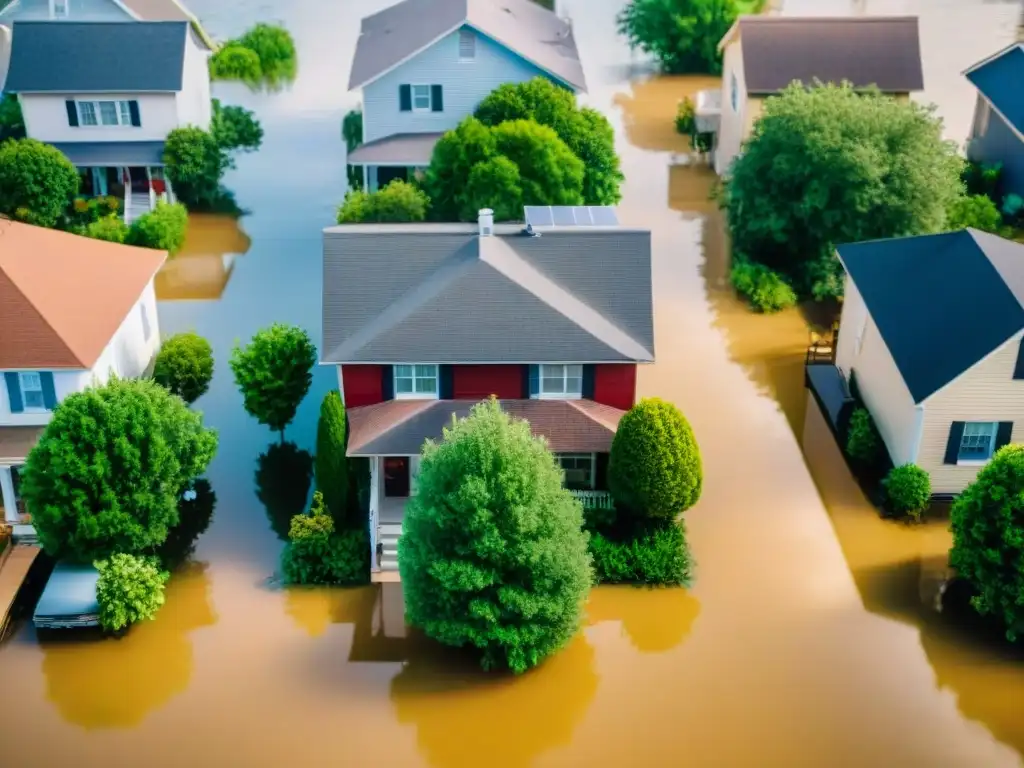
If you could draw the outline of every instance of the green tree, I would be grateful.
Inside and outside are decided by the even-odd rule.
[[[220,182],[225,171],[231,167],[231,160],[212,134],[197,127],[186,127],[172,130],[167,136],[163,157],[167,176],[173,186],[177,198],[191,210],[211,208],[221,196]]]
[[[58,404],[37,445],[30,452],[22,476],[21,494],[30,509],[40,544],[50,556],[85,562],[106,558],[113,553],[148,554],[166,540],[170,529],[179,523],[178,498],[191,480],[203,473],[216,452],[217,434],[203,426],[202,417],[154,382],[146,380],[122,380],[114,378],[105,385],[69,395]]]
[[[902,103],[876,92],[860,93],[848,85],[828,85],[809,88],[794,85],[768,100],[742,155],[734,163],[721,201],[727,212],[734,250],[784,275],[801,297],[828,298],[842,294],[842,269],[835,255],[835,247],[843,243],[937,232],[944,227],[947,211],[963,189],[959,179],[962,163],[953,144],[942,140],[940,120],[928,109],[914,102]]]
[[[188,220],[188,211],[183,204],[158,201],[155,208],[139,217],[131,224],[125,242],[132,245],[167,251],[172,256],[178,252],[184,244]]]
[[[897,517],[908,516],[918,522],[931,499],[931,488],[930,475],[916,464],[905,464],[891,469],[883,481],[886,505],[889,511]]]
[[[14,219],[43,227],[53,227],[61,222],[79,188],[79,174],[68,159],[56,148],[32,139],[8,140],[0,146],[0,213]]]
[[[702,464],[698,445],[688,422],[677,406],[657,398],[645,398],[628,411],[621,419],[612,444],[608,473],[609,486],[615,501],[637,516],[670,521],[697,502],[702,492]]]
[[[208,390],[214,371],[214,361],[212,348],[208,341],[194,332],[184,332],[172,336],[164,341],[155,359],[153,377],[156,382],[191,405]]]
[[[86,225],[82,233],[87,237],[117,243],[125,243],[129,233],[129,228],[121,218],[114,216],[105,216]]]
[[[282,554],[282,570],[285,582],[289,584],[351,585],[365,583],[369,580],[370,562],[369,536],[366,528],[336,532],[332,518],[325,506],[322,494],[316,491],[309,514],[299,514],[292,519],[289,531],[289,543]]]
[[[297,67],[297,52],[292,36],[285,28],[279,25],[263,23],[257,23],[238,39],[235,43],[254,52],[259,59],[261,73],[264,78],[271,80],[294,78]]]
[[[597,110],[588,107],[578,108],[573,92],[556,85],[546,78],[538,77],[526,82],[503,84],[489,94],[476,109],[474,115],[485,125],[496,126],[504,122],[519,120],[531,120],[552,128],[574,155],[584,164],[584,174],[582,191],[583,203],[590,205],[615,205],[621,198],[619,187],[624,178],[614,146],[614,132],[607,118]]]
[[[260,59],[256,52],[245,47],[234,41],[229,41],[211,56],[209,64],[211,80],[237,80],[245,82],[254,82],[259,80],[263,74]]]
[[[99,573],[96,589],[100,626],[109,631],[118,631],[141,621],[153,619],[165,601],[164,588],[169,575],[161,571],[155,558],[134,556],[129,554],[115,553],[109,559],[97,561],[95,565]]]
[[[360,190],[349,191],[337,212],[337,223],[402,222],[416,222],[425,220],[430,203],[426,194],[414,185],[401,180],[395,180],[373,193]]]
[[[357,521],[350,521],[355,524],[350,526],[348,505],[349,499],[349,491],[348,487],[349,473],[346,456],[346,420],[345,409],[338,391],[332,389],[325,396],[321,404],[317,433],[315,464],[316,489],[323,495],[324,503],[339,527],[358,527]]]
[[[534,666],[569,642],[579,627],[592,575],[580,504],[562,487],[562,476],[543,440],[532,437],[528,423],[511,419],[493,398],[474,407],[470,416],[445,430],[442,443],[425,445],[417,493],[408,503],[398,556],[408,621],[443,644],[478,649],[485,669],[503,665],[518,673]]]
[[[446,132],[435,145],[424,183],[424,188],[431,200],[431,217],[436,220],[447,221],[458,221],[464,207],[466,182],[474,166],[490,159],[496,154],[495,140],[490,128],[474,118],[467,118],[453,131]]]
[[[662,71],[669,74],[720,74],[723,60],[717,47],[738,16],[735,0],[630,0],[617,18],[619,33],[627,38],[631,47],[652,55],[659,61]]]
[[[316,349],[306,332],[297,326],[276,323],[257,332],[247,346],[236,343],[229,362],[237,385],[243,396],[245,410],[259,422],[280,433],[283,442],[285,428],[293,419],[299,405],[307,394],[312,381],[312,369],[317,359]]]
[[[998,232],[1002,224],[1002,216],[996,204],[988,197],[984,195],[963,195],[955,199],[948,212],[946,229],[953,231],[968,228],[972,228],[987,232]]]
[[[8,93],[0,97],[0,143],[12,139],[25,139],[25,127],[20,103],[16,94]]]
[[[223,106],[218,99],[212,99],[212,108],[211,133],[217,143],[223,151],[255,151],[261,146],[264,134],[262,127],[255,117],[253,111],[235,105]]]
[[[1024,632],[1024,445],[1013,444],[1001,448],[957,499],[951,510],[953,545],[950,555],[950,565],[972,586],[975,593],[971,603],[980,614],[993,616],[1001,620],[1011,641],[1017,640]]]
[[[361,109],[357,108],[350,111],[344,116],[342,126],[342,137],[346,144],[347,151],[350,153],[357,148],[363,143],[363,114]]]

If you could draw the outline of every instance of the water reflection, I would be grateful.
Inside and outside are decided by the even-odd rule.
[[[193,482],[191,489],[195,492],[195,497],[191,499],[182,498],[179,502],[179,523],[170,532],[158,553],[165,567],[174,570],[186,561],[194,552],[197,540],[208,528],[212,521],[217,499],[209,481],[203,477]]]
[[[690,633],[700,610],[700,603],[688,590],[679,588],[650,589],[627,586],[604,586],[591,590],[587,606],[588,623],[618,622],[633,646],[642,653],[656,653],[670,650],[680,645]]]
[[[231,216],[207,214],[192,214],[189,219],[185,242],[181,251],[175,256],[167,261],[155,278],[155,289],[158,300],[164,301],[187,300],[216,300],[221,298],[233,271],[237,258],[249,251],[251,240],[241,227],[241,219]]]
[[[197,629],[215,624],[217,618],[211,605],[205,564],[190,564],[173,576],[167,587],[166,602],[155,620],[137,625],[120,641],[65,631],[38,638],[43,654],[42,669],[46,682],[46,694],[65,721],[88,729],[135,728],[149,715],[186,690],[193,672],[193,645],[187,634]]]
[[[313,455],[291,442],[274,442],[258,458],[255,473],[256,495],[264,506],[272,529],[282,540],[287,540],[291,518],[305,511],[306,504],[313,475]]]

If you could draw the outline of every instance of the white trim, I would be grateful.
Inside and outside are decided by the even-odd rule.
[[[998,437],[1000,421],[964,421],[964,430],[961,434],[956,465],[959,466],[982,466],[988,463],[991,459],[995,452],[995,447]],[[992,427],[991,433],[989,437],[988,454],[984,459],[960,459],[959,454],[962,449],[964,439],[968,425],[987,425]],[[977,435],[978,438],[984,435]]]
[[[433,363],[399,363],[392,365],[392,387],[394,400],[438,400],[440,387],[440,365]],[[416,391],[416,379],[427,380],[432,377],[424,376],[416,376],[416,366],[429,366],[434,368],[434,379],[436,386],[434,393]],[[397,384],[398,374],[397,369],[401,366],[412,367],[412,383],[413,391],[402,393],[398,392]],[[402,376],[405,380],[411,377]]]
[[[722,52],[726,46],[730,43],[734,34],[738,32],[740,19],[743,17],[738,17],[734,22],[719,42],[717,48],[717,52]]]
[[[409,83],[410,93],[410,106],[412,112],[433,112],[433,84],[415,83]],[[416,88],[425,88],[427,92],[427,107],[417,107],[416,102]]]
[[[134,127],[131,122],[131,111],[130,102],[135,99],[81,99],[75,98],[74,102],[78,119],[78,125],[73,127],[90,129],[99,128],[130,128]],[[111,103],[115,105],[116,123],[112,124],[102,122],[100,103]],[[88,124],[83,121],[82,105],[89,104],[93,109],[93,115],[97,121],[93,124]],[[122,122],[125,116],[122,111],[122,106],[127,112],[127,122]]]
[[[923,435],[923,431],[925,412],[924,406],[919,404],[915,406],[915,429],[911,452],[909,459],[909,463],[917,463],[920,453],[920,449]]]
[[[579,365],[580,392],[569,391],[569,379],[574,377],[569,377],[569,367],[577,367],[577,364],[558,364],[546,363],[537,365],[537,382],[538,392],[531,395],[531,399],[570,400],[582,399],[583,393],[584,366]],[[550,376],[545,377],[543,367],[562,367],[562,377],[563,392],[544,392],[543,382],[545,378],[555,378]]]
[[[343,378],[343,366],[339,364],[335,367],[337,368],[338,386],[342,404],[344,407],[345,403],[345,394]]]
[[[1024,46],[1021,41],[1016,41],[1009,45],[980,61],[972,65],[968,68],[961,72],[961,76],[966,76],[978,69],[1000,58],[1019,46]]]
[[[966,368],[949,381],[920,401],[917,405],[925,405],[933,398],[956,382],[979,365],[1000,351],[1014,340],[1020,334],[1020,330],[1017,330],[1005,341],[1001,343],[981,358]],[[1009,382],[1015,381],[1011,378],[1006,380]]]
[[[991,101],[985,94],[978,90],[978,94],[988,103],[992,111],[994,111],[1017,137],[1022,142],[1024,142],[1024,133],[1017,129],[1014,125]]]

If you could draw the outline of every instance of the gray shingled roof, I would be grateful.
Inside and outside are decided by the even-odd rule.
[[[464,25],[468,25],[518,54],[528,61],[581,92],[586,92],[586,84],[571,25],[531,0],[406,0],[363,19],[348,85],[350,90],[360,88]]]
[[[348,155],[347,162],[352,165],[395,164],[399,163],[411,166],[426,165],[430,163],[434,147],[443,133],[421,133],[419,134],[396,134],[361,145]]]
[[[744,16],[738,21],[747,92],[753,94],[770,94],[785,88],[794,80],[809,84],[816,79],[825,82],[838,83],[845,80],[860,88],[876,85],[882,92],[899,93],[923,90],[923,78],[917,17],[818,17]]]
[[[76,166],[163,166],[164,141],[145,141],[143,142],[64,142],[53,143],[54,147],[60,151]]]
[[[189,33],[189,23],[184,21],[66,22],[41,22],[17,21],[13,23],[11,59],[5,89],[11,92],[59,92],[63,93],[180,91],[182,87],[186,37]]]
[[[540,238],[519,234],[519,226],[496,226],[494,237],[479,237],[476,225],[437,224],[433,225],[347,225],[325,229],[322,362],[402,363],[411,360],[434,363],[569,363],[654,360],[650,232],[620,228],[570,227],[545,231]]]

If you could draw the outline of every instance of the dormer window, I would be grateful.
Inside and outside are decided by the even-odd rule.
[[[437,399],[439,395],[439,377],[437,365],[408,364],[404,365],[395,365],[393,370],[394,380],[394,395],[396,399]]]
[[[461,29],[459,33],[459,58],[460,62],[470,62],[475,59],[476,45],[476,37],[473,31],[469,29]]]

